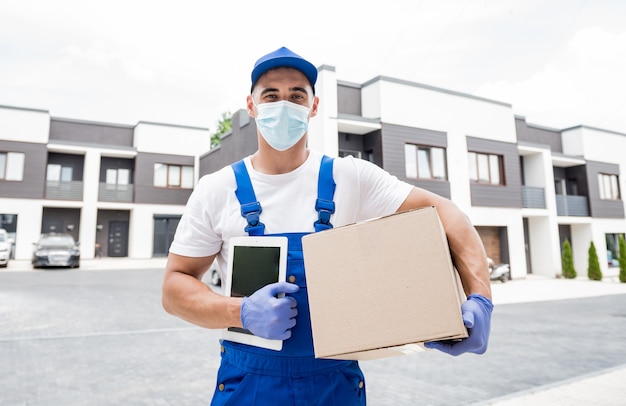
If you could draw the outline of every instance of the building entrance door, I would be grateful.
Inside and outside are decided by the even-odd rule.
[[[524,241],[525,247],[525,252],[527,268],[527,274],[532,274],[532,269],[531,254],[529,240],[529,223],[528,218],[523,218]]]
[[[167,256],[176,231],[176,229],[180,220],[180,216],[171,216],[161,215],[154,217],[154,231],[153,256],[157,257],[160,256]]]
[[[128,233],[129,223],[125,221],[109,221],[109,226],[108,257],[126,257],[128,254]]]

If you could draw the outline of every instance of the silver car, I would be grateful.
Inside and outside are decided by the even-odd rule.
[[[11,246],[11,242],[9,241],[8,234],[5,229],[0,229],[0,267],[7,267],[10,256]]]

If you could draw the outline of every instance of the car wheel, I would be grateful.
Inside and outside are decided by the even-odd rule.
[[[216,286],[220,286],[221,282],[221,279],[218,271],[217,270],[213,270],[211,276],[211,283]]]

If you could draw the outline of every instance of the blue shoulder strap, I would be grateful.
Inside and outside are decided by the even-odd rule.
[[[335,211],[335,205],[333,199],[336,186],[333,177],[333,159],[325,155],[322,158],[318,180],[318,196],[316,202],[315,209],[318,213],[318,220],[314,224],[316,233],[327,229],[333,228],[333,226],[330,222],[330,217]]]
[[[244,230],[251,236],[258,236],[264,234],[265,225],[260,220],[260,215],[262,211],[260,203],[258,202],[253,189],[251,181],[243,160],[241,160],[231,165],[235,175],[237,186],[235,193],[240,203],[241,209],[241,214],[246,220],[248,224]]]
[[[264,235],[265,226],[260,220],[260,216],[262,209],[255,195],[250,178],[243,159],[231,165],[234,172],[237,185],[235,193],[240,204],[241,208],[241,214],[246,220],[248,224],[245,229],[248,234],[252,236]],[[330,222],[330,217],[335,211],[335,206],[333,199],[336,186],[333,177],[333,158],[323,155],[318,178],[318,196],[316,202],[315,209],[318,213],[318,219],[314,224],[316,232],[332,228],[333,226]]]

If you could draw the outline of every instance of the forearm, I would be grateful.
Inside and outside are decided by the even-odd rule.
[[[452,202],[445,202],[437,207],[443,225],[447,236],[453,262],[461,278],[466,295],[475,294],[479,294],[490,299],[492,298],[491,288],[488,271],[488,266],[484,247],[478,234],[465,214],[460,211]]]
[[[189,322],[205,328],[212,328],[241,327],[241,321],[240,312],[242,299],[226,297],[214,292],[197,277],[175,270],[167,269],[163,282],[162,291],[162,303],[165,310],[169,313]]]

